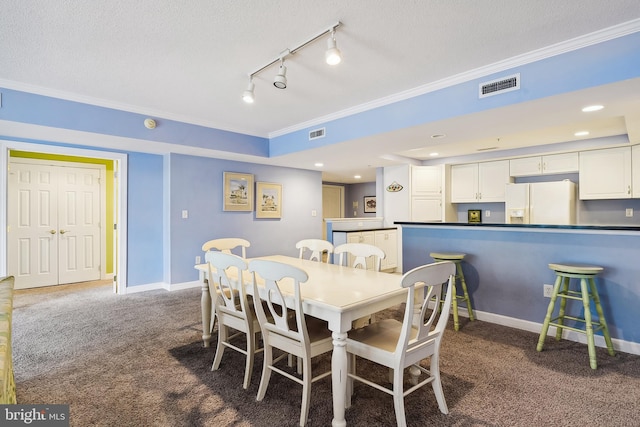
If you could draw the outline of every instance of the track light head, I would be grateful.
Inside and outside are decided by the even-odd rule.
[[[254,87],[255,87],[254,83],[250,80],[246,90],[243,93],[242,100],[246,103],[252,104],[255,100],[254,95]]]
[[[280,67],[279,65],[278,73],[275,77],[273,83],[276,88],[281,89],[285,89],[287,86],[287,82],[286,73],[287,69],[284,65],[284,60],[281,60]]]
[[[330,36],[328,40],[328,47],[325,53],[325,59],[328,65],[338,65],[341,61],[341,53],[337,46],[335,38],[335,32],[333,29]]]

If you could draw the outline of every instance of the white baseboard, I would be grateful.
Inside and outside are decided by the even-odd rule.
[[[127,287],[125,291],[126,294],[142,292],[156,290],[161,289],[169,291],[176,291],[193,288],[200,288],[202,285],[200,281],[193,281],[191,282],[186,282],[175,284],[169,284],[162,282],[148,284],[136,286]]]
[[[533,322],[481,311],[474,310],[477,319],[488,322],[540,334],[542,327],[542,323]],[[640,343],[631,342],[618,339],[612,337],[612,342],[615,350],[626,353],[640,355]],[[563,330],[562,338],[567,340],[587,344],[586,335],[573,331]],[[595,346],[606,348],[606,344],[603,335],[594,335]],[[556,330],[555,326],[550,326],[548,331],[547,336],[555,336]],[[468,317],[468,313],[465,308],[459,307],[459,315]],[[532,344],[537,346],[537,342]]]

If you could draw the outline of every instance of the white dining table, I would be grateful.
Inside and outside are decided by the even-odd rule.
[[[333,337],[332,370],[333,426],[346,426],[345,415],[345,408],[347,388],[347,363],[346,338],[354,320],[367,316],[405,301],[407,290],[400,286],[401,275],[365,270],[307,260],[281,255],[274,255],[256,258],[277,261],[301,268],[308,274],[309,280],[301,285],[301,295],[303,299],[303,311],[307,314],[327,321]],[[210,346],[211,332],[211,311],[212,303],[206,278],[207,272],[207,264],[199,264],[194,267],[199,270],[202,283],[202,292],[201,303],[202,309],[203,339],[205,347]],[[282,293],[294,294],[285,281],[282,285]]]

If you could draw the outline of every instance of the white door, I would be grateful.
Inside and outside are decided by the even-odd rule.
[[[323,185],[322,200],[323,211],[322,214],[323,219],[330,218],[342,218],[344,215],[344,187],[331,185]],[[326,223],[323,223],[323,239],[327,240],[326,229]]]
[[[28,161],[24,163],[12,162],[10,166],[8,185],[8,273],[15,276],[17,289],[52,285],[100,279],[101,240],[100,235],[100,170],[93,168],[55,166]]]

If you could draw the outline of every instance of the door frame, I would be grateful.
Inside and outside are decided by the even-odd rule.
[[[24,164],[40,166],[51,166],[59,168],[78,168],[96,170],[99,172],[99,199],[100,209],[99,213],[100,233],[99,261],[100,265],[99,270],[100,276],[100,280],[106,280],[108,277],[106,271],[106,261],[107,257],[106,246],[106,236],[107,232],[106,227],[106,166],[103,164],[97,164],[58,160],[49,160],[25,157],[11,157],[9,154],[8,161],[8,165],[17,164]],[[7,202],[7,216],[11,208]],[[9,256],[9,251],[7,251],[7,260]],[[7,198],[9,190],[7,187]],[[58,279],[58,284],[62,284]]]
[[[128,169],[127,162],[127,154],[96,150],[59,146],[44,145],[8,140],[0,140],[0,167],[2,171],[0,175],[0,198],[4,203],[5,209],[0,209],[0,251],[6,255],[0,258],[0,276],[5,276],[7,272],[8,255],[7,251],[8,245],[7,236],[8,174],[9,150],[27,151],[41,153],[86,157],[112,160],[114,164],[114,174],[115,178],[114,191],[115,203],[114,222],[117,226],[116,232],[114,236],[114,287],[117,294],[126,294],[127,262],[127,174]]]

